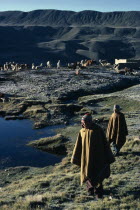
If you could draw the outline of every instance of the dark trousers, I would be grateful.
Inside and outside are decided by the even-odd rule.
[[[97,195],[98,198],[102,198],[103,194],[103,187],[102,182],[99,183],[95,185],[94,183],[93,185],[93,181],[88,179],[86,182],[88,193],[91,195],[95,195],[93,194]]]

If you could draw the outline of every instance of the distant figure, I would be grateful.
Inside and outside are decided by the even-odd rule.
[[[95,194],[98,198],[102,198],[103,194],[103,187],[102,183],[104,179],[109,177],[110,175],[110,164],[114,162],[115,160],[105,136],[105,135],[101,127],[100,127],[92,121],[92,116],[89,114],[85,114],[82,118],[81,120],[82,128],[79,133],[77,139],[73,152],[72,158],[71,159],[71,163],[75,164],[81,167],[81,185],[85,182],[86,182],[89,195],[93,195]]]
[[[81,60],[80,64],[81,64],[82,67],[84,63],[84,60]]]
[[[19,64],[17,62],[15,65],[15,70],[18,71],[19,69]]]
[[[58,60],[57,65],[57,69],[60,69],[60,60]]]
[[[126,75],[133,75],[134,70],[131,68],[124,67],[126,68],[124,68],[125,74]]]
[[[116,155],[117,155],[122,147],[125,143],[126,141],[126,137],[128,134],[127,126],[126,123],[125,119],[124,114],[120,112],[121,109],[119,105],[114,105],[114,109],[113,107],[114,112],[111,116],[108,124],[107,131],[106,135],[110,144],[112,143],[113,148],[115,156]]]
[[[47,68],[51,68],[51,64],[50,61],[47,61]]]
[[[5,65],[4,63],[4,71],[8,71],[8,63],[7,61]]]
[[[33,62],[32,64],[32,70],[36,69],[35,68],[35,64]]]
[[[80,75],[80,72],[81,68],[79,66],[77,69],[76,67],[75,73],[76,75]]]
[[[12,71],[15,71],[15,64],[12,63],[11,65]]]

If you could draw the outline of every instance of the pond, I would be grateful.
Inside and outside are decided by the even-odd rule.
[[[10,120],[6,121],[5,119],[1,118],[0,119],[0,169],[9,168],[7,167],[25,166],[40,167],[44,167],[49,165],[53,165],[56,163],[61,161],[62,157],[58,156],[45,152],[43,152],[34,148],[30,147],[26,145],[29,141],[33,140],[37,140],[40,138],[51,136],[56,134],[54,130],[61,127],[60,125],[58,126],[51,126],[41,129],[32,129],[33,124],[31,121],[27,120]]]

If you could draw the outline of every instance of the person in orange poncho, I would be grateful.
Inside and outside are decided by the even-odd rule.
[[[71,160],[71,163],[75,164],[81,167],[81,185],[85,182],[86,182],[88,191],[90,195],[94,195],[95,193],[98,198],[102,198],[103,194],[103,187],[102,183],[104,179],[109,177],[110,175],[110,164],[114,162],[116,160],[115,159],[112,153],[109,145],[107,141],[104,133],[102,128],[100,127],[92,121],[92,116],[89,114],[85,114],[82,118],[81,122],[82,124],[82,128],[79,133],[76,142]]]
[[[115,155],[117,155],[122,147],[125,143],[126,141],[126,137],[128,134],[127,126],[126,123],[124,114],[120,112],[121,109],[119,105],[114,105],[114,109],[113,107],[114,112],[111,116],[108,124],[106,136],[110,144],[112,143],[114,150]]]

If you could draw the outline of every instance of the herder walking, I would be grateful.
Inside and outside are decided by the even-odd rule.
[[[92,116],[89,114],[85,114],[82,118],[81,122],[82,124],[82,128],[79,133],[77,139],[71,160],[72,163],[77,165],[81,167],[81,186],[86,181],[88,193],[91,195],[95,194],[98,198],[102,198],[103,194],[103,187],[102,183],[104,179],[109,177],[110,175],[110,164],[114,162],[115,160],[105,136],[105,135],[101,127],[100,127],[92,121]]]
[[[113,111],[115,112],[111,115],[108,125],[107,130],[107,131],[106,135],[108,140],[111,145],[111,142],[115,151],[115,155],[117,155],[122,147],[125,143],[126,141],[126,137],[128,134],[127,126],[126,123],[124,114],[121,112],[120,111],[121,109],[119,105],[114,105]]]

